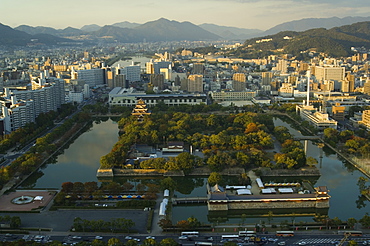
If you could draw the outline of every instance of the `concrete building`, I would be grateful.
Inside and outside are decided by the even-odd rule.
[[[261,77],[262,75],[262,79],[261,84],[264,85],[270,85],[272,81],[273,75],[273,73],[271,72],[262,72]]]
[[[80,80],[84,80],[91,88],[95,87],[99,85],[103,85],[105,82],[105,77],[104,70],[102,69],[89,69],[87,70],[77,70],[77,78]]]
[[[257,95],[257,92],[255,91],[244,91],[240,92],[230,91],[225,91],[217,92],[213,91],[208,94],[212,97],[211,98],[216,102],[229,101],[243,101],[250,100]]]
[[[312,125],[319,130],[323,130],[326,128],[332,128],[337,129],[337,121],[329,118],[329,115],[326,113],[320,112],[316,110],[313,106],[297,105],[296,108],[296,112],[300,115],[302,119],[307,121]]]
[[[364,110],[362,113],[362,120],[358,123],[366,127],[367,130],[370,130],[370,110]]]
[[[188,86],[187,91],[190,92],[203,92],[203,75],[196,74],[198,75],[189,75],[188,78]]]
[[[318,81],[333,80],[339,81],[344,80],[345,73],[345,69],[344,67],[328,66],[316,66],[315,69],[315,76]]]
[[[192,74],[198,74],[203,75],[204,73],[204,64],[202,63],[194,63],[193,66]]]
[[[185,104],[191,105],[195,105],[203,103],[207,105],[207,96],[204,94],[150,94],[135,92],[120,87],[116,87],[109,93],[109,97],[108,102],[110,106],[118,105],[121,106],[129,106],[131,107],[136,105],[138,99],[143,99],[147,106],[154,106],[161,102],[165,103],[167,105],[173,106]]]
[[[130,65],[132,66],[127,66],[120,69],[119,70],[119,74],[121,74],[125,75],[127,81],[130,82],[136,82],[141,80],[140,77],[141,71],[141,67],[136,65]]]
[[[150,82],[154,87],[158,87],[158,90],[164,90],[164,75],[162,74],[151,74],[150,77]]]
[[[340,106],[340,104],[336,104],[335,106],[332,106],[332,118],[337,121],[344,121],[345,119],[345,108],[344,106]]]

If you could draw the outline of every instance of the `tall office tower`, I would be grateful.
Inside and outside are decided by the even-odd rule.
[[[261,84],[264,85],[270,85],[272,81],[273,75],[273,73],[271,72],[262,72],[262,79]]]
[[[246,75],[243,73],[237,73],[233,74],[232,86],[234,91],[245,91],[246,87]]]
[[[90,57],[89,56],[89,52],[88,51],[84,51],[84,59],[88,60]]]
[[[160,74],[163,74],[165,81],[166,81],[172,80],[172,69],[170,65],[169,66],[168,68],[161,68],[160,70]]]
[[[112,88],[116,87],[114,85],[114,80],[115,72],[111,70],[105,69],[103,70],[107,72],[105,72],[106,74],[106,78],[107,86],[111,88]]]
[[[186,78],[181,78],[180,85],[180,89],[184,91],[188,91],[188,79]]]
[[[364,84],[364,94],[370,95],[370,81],[368,78]]]
[[[348,81],[348,91],[346,92],[354,92],[355,80],[355,75],[353,74],[350,73],[352,72],[347,72],[346,75],[345,80]]]
[[[293,84],[291,85],[296,85],[298,81],[298,77],[296,76],[292,75],[288,77],[288,83]]]
[[[129,88],[129,84],[127,80],[126,81],[126,76],[123,74],[116,74],[114,77],[114,82],[113,87],[116,87]]]
[[[146,62],[146,73],[149,74],[154,74],[154,63],[152,59],[148,62]]]
[[[237,73],[233,74],[232,80],[235,81],[242,82],[246,82],[246,75],[243,73]]]
[[[105,77],[103,69],[89,69],[87,70],[77,70],[77,76],[79,80],[84,80],[91,88],[96,86],[99,85],[103,85],[104,83],[104,77]]]
[[[191,92],[203,92],[203,75],[189,75],[188,78],[188,91]]]
[[[150,82],[153,86],[158,87],[158,90],[164,90],[164,75],[162,74],[151,74],[150,77]]]
[[[345,73],[345,69],[344,67],[326,66],[316,66],[315,69],[315,76],[318,81],[329,80],[333,80],[340,81],[344,79]]]
[[[128,80],[130,82],[136,82],[141,80],[140,77],[141,70],[140,66],[135,65],[132,65],[124,67],[120,69],[119,70],[119,74],[124,74],[126,76],[126,80]]]
[[[284,59],[280,60],[279,59],[277,66],[277,70],[281,72],[282,73],[287,73],[288,71],[288,61]]]
[[[232,87],[234,91],[238,92],[245,91],[246,87],[246,82],[234,81],[233,79],[232,83]]]
[[[271,82],[271,90],[273,91],[277,91],[281,86],[281,81],[277,80],[275,80]]]
[[[301,61],[299,65],[299,71],[307,71],[309,68],[309,64],[305,62]]]
[[[193,66],[192,74],[199,74],[203,75],[204,73],[204,64],[202,63],[194,63]]]
[[[171,67],[172,63],[168,61],[160,61],[158,62],[154,62],[153,67],[154,65],[154,73],[156,74],[160,74],[160,69],[163,68],[167,68]]]
[[[84,98],[89,98],[91,94],[90,93],[90,86],[88,84],[84,84],[83,90]]]

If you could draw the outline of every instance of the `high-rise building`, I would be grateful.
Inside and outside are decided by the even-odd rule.
[[[237,73],[233,74],[233,78],[232,76],[233,81],[246,82],[246,75],[243,73]]]
[[[204,64],[202,63],[194,63],[193,66],[192,74],[204,74]]]
[[[262,79],[261,84],[264,85],[270,85],[272,81],[273,75],[273,73],[271,72],[262,72]]]
[[[126,81],[126,76],[123,74],[116,74],[114,77],[114,87],[118,87],[127,88],[129,87],[129,84],[127,80]]]
[[[280,60],[279,60],[277,65],[276,70],[280,71],[282,73],[287,73],[288,71],[288,61],[284,59]]]
[[[12,90],[6,87],[2,102],[11,102],[9,103],[3,103],[3,115],[0,119],[2,126],[0,126],[3,130],[0,134],[6,134],[19,128],[30,122],[34,122],[36,117],[41,113],[46,113],[50,111],[57,111],[65,101],[64,80],[55,78],[45,78],[43,72],[38,80],[39,81],[32,81],[32,90]]]
[[[124,67],[120,69],[119,70],[119,74],[124,74],[126,76],[126,80],[128,80],[130,82],[136,82],[141,80],[140,78],[141,70],[140,66],[135,65],[132,65]]]
[[[345,69],[344,67],[326,66],[316,66],[315,69],[315,76],[318,81],[330,80],[334,80],[339,81],[343,80],[345,75]]]
[[[189,75],[188,78],[188,91],[191,92],[203,92],[203,75]]]
[[[164,75],[162,74],[151,74],[150,77],[150,82],[153,86],[158,87],[158,90],[163,90],[164,88]]]
[[[368,131],[370,128],[370,110],[364,110],[362,113],[362,121],[358,122],[363,125],[367,128]]]
[[[370,95],[370,80],[368,79],[364,84],[364,92],[362,93],[369,95]]]
[[[104,76],[105,77],[103,69],[88,69],[86,70],[77,70],[77,78],[80,80],[84,80],[90,87],[94,87],[99,85],[103,85],[105,82]]]

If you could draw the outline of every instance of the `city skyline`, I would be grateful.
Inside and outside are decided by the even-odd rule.
[[[229,0],[190,0],[186,1],[168,0],[155,1],[151,0],[134,1],[120,0],[110,0],[102,1],[92,0],[88,1],[84,0],[76,1],[68,0],[50,3],[50,1],[40,0],[29,1],[25,0],[18,0],[16,4],[11,0],[2,0],[2,7],[3,12],[0,23],[14,27],[21,25],[40,26],[52,27],[58,29],[63,29],[69,26],[79,28],[85,25],[96,24],[102,26],[125,21],[142,24],[161,18],[182,22],[187,21],[197,25],[205,23],[234,27],[266,30],[282,23],[307,18],[319,18],[357,16],[368,17],[370,12],[370,3],[362,0],[347,1],[343,0]]]

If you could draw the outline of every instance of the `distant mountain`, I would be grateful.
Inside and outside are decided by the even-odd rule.
[[[141,25],[142,24],[127,22],[129,21],[123,21],[125,22],[121,22],[112,24],[112,26],[114,26],[122,28],[134,28]]]
[[[225,39],[230,40],[243,40],[254,37],[259,34],[263,33],[263,31],[258,29],[249,29],[233,27],[224,26],[220,26],[213,24],[212,24],[205,23],[198,26]]]
[[[54,36],[49,34],[43,33],[41,33],[33,35],[27,33],[19,30],[16,30],[8,26],[4,25],[0,23],[0,45],[10,45],[23,46],[31,44],[40,44],[53,45],[62,42],[72,42],[72,40],[67,39]]]
[[[85,32],[93,32],[98,30],[102,27],[101,26],[94,24],[90,24],[92,25],[85,25],[79,29]]]
[[[110,25],[106,25],[97,31],[90,33],[93,35],[99,38],[104,39],[107,41],[111,41],[116,40],[120,42],[126,43],[135,42],[142,42],[144,37],[143,34],[133,29],[129,28],[122,28]]]
[[[23,25],[16,27],[15,30],[22,31],[32,35],[39,34],[47,34],[62,37],[81,35],[85,34],[85,32],[79,29],[68,27],[64,29],[55,29],[50,27],[46,27],[40,26],[35,27],[24,25]]]
[[[148,22],[135,28],[134,29],[144,34],[147,41],[174,41],[187,40],[191,41],[202,40],[216,40],[221,38],[217,35],[203,29],[198,26],[193,24],[189,22],[182,22],[172,21],[162,18],[155,21]]]
[[[359,22],[370,21],[370,17],[346,17],[342,18],[334,17],[329,18],[307,18],[283,23],[275,26],[265,31],[262,35],[270,35],[278,33],[282,31],[304,31],[315,28],[327,28],[325,29],[336,27],[353,24]]]
[[[44,34],[57,35],[58,33],[58,31],[56,29],[49,27],[40,26],[34,27],[26,25],[21,25],[13,29],[25,32],[31,35],[40,34],[40,33]]]
[[[286,53],[291,54],[300,58],[307,56],[309,51],[321,52],[333,57],[339,57],[351,55],[351,47],[363,47],[370,48],[370,22],[360,22],[353,24],[329,29],[321,28],[312,29],[302,32],[286,31],[271,35],[247,40],[234,54],[235,55],[240,57],[249,58],[263,57],[272,54]]]

